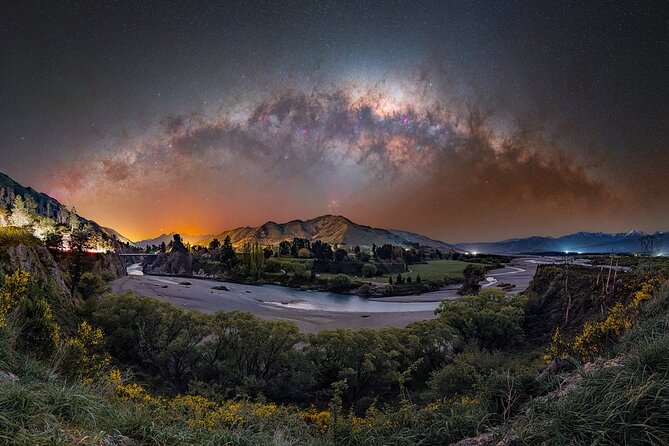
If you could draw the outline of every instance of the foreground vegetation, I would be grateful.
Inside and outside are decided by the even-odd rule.
[[[493,288],[440,304],[437,318],[400,328],[325,331],[303,336],[290,321],[263,321],[249,314],[237,312],[209,315],[181,310],[164,303],[131,294],[107,294],[104,279],[92,270],[81,271],[74,302],[63,304],[63,296],[37,282],[37,271],[14,270],[0,281],[0,444],[120,444],[357,445],[441,445],[479,434],[478,444],[496,444],[500,440],[528,445],[669,444],[669,379],[669,295],[666,272],[645,275],[621,272],[605,283],[598,269],[554,265],[540,267],[533,283],[525,295],[513,296]],[[21,233],[3,238],[5,245],[24,245]]]

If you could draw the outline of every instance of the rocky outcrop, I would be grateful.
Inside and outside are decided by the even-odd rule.
[[[192,275],[192,256],[186,251],[171,251],[173,252],[163,253],[153,257],[148,257],[145,262],[143,269],[146,274],[173,275],[187,276]]]
[[[120,256],[114,253],[86,253],[84,261],[84,271],[89,271],[102,276],[110,274],[115,278],[123,276],[126,274],[124,263]],[[61,270],[65,271],[69,271],[72,263],[72,254],[65,252],[57,254],[58,260]]]
[[[69,302],[73,302],[73,298],[65,281],[62,271],[46,247],[37,243],[32,244],[0,245],[0,274],[4,275],[9,274],[19,269],[30,273],[32,280],[40,286],[52,290],[63,300]]]
[[[9,382],[11,383],[20,381],[19,380],[19,378],[14,374],[13,373],[0,370],[0,381]]]

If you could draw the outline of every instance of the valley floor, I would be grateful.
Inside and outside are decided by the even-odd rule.
[[[435,318],[434,310],[442,300],[458,299],[458,285],[448,286],[441,290],[420,295],[366,299],[361,297],[323,292],[310,292],[272,285],[259,286],[222,282],[212,280],[130,274],[111,283],[114,293],[122,293],[128,291],[162,300],[183,308],[211,313],[221,311],[248,311],[264,319],[295,321],[302,332],[316,332],[322,329],[402,327],[414,321]],[[503,268],[491,271],[486,278],[486,286],[504,283],[513,285],[512,292],[519,292],[526,289],[541,259],[518,259]],[[213,289],[224,285],[227,290]]]

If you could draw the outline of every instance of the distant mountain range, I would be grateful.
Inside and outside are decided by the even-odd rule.
[[[466,243],[461,243],[454,245],[468,252],[472,252],[496,254],[527,254],[553,252],[570,253],[635,253],[641,251],[641,238],[646,234],[640,231],[635,230],[625,233],[579,232],[556,238],[536,236],[524,238],[509,239],[496,242]],[[656,254],[669,253],[669,237],[660,237],[655,246]]]
[[[233,244],[236,248],[247,242],[259,241],[263,245],[275,245],[285,240],[291,240],[296,237],[308,239],[312,241],[319,240],[333,245],[362,246],[371,247],[373,243],[379,246],[387,243],[402,246],[409,246],[416,243],[422,246],[437,248],[445,252],[460,251],[452,245],[417,234],[405,231],[375,228],[358,224],[340,215],[326,215],[307,220],[295,220],[285,223],[277,223],[270,221],[258,227],[240,227],[217,234],[199,242],[205,245],[215,237],[221,242],[229,235]]]
[[[150,239],[143,240],[135,242],[135,246],[142,248],[146,248],[148,246],[157,246],[164,242],[166,245],[173,240],[173,236],[177,233],[173,232],[168,234],[161,234],[160,236]],[[198,235],[180,234],[184,242],[194,245],[199,243],[204,240],[212,238],[213,236],[209,234],[207,235]]]
[[[5,174],[0,172],[0,209],[10,210],[13,204],[14,198],[19,195],[26,199],[30,197],[36,202],[36,213],[41,216],[50,218],[59,224],[67,224],[70,214],[70,210],[54,198],[46,194],[38,192],[31,188],[23,186]],[[129,243],[132,245],[131,241],[114,230],[110,228],[103,227],[94,221],[87,219],[77,214],[79,221],[83,224],[88,224],[94,232],[101,234],[104,238],[111,239],[121,243]]]

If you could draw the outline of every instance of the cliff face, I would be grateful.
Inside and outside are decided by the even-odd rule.
[[[145,261],[143,269],[145,273],[153,274],[176,275],[192,275],[192,257],[188,252],[176,251],[171,251],[173,252],[164,253],[154,257],[148,257]]]
[[[33,242],[12,244],[13,243],[0,243],[0,274],[2,277],[19,269],[30,273],[32,280],[42,288],[55,294],[55,297],[63,302],[74,303],[74,299],[66,283],[64,275],[60,267],[46,247],[40,243],[36,238]]]
[[[126,274],[126,270],[122,260],[116,253],[86,253],[83,262],[83,270],[91,272],[101,275],[106,274],[111,274],[115,279]],[[68,271],[72,263],[72,257],[70,253],[56,253],[58,263],[62,271]]]

